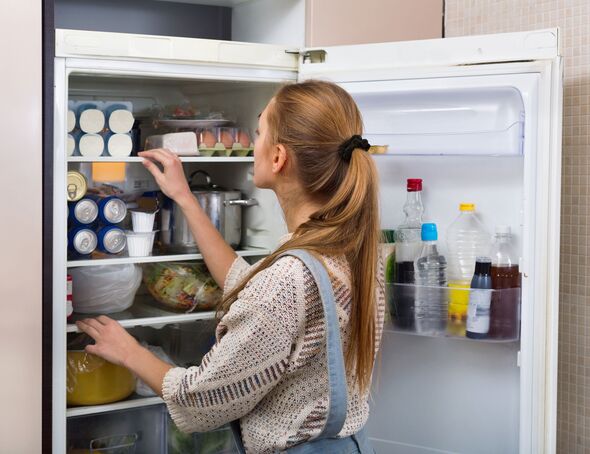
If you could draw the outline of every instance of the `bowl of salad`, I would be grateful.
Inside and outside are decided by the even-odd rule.
[[[213,310],[222,298],[222,292],[208,271],[205,264],[177,262],[149,263],[143,265],[143,280],[147,289],[157,303],[175,311],[189,312],[203,310]]]

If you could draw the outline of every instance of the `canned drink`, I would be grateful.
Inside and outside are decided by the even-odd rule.
[[[99,229],[97,234],[98,240],[98,247],[101,251],[112,254],[116,254],[122,251],[126,245],[126,236],[123,230],[118,227],[112,225],[108,225]]]
[[[127,212],[126,202],[114,196],[109,196],[107,197],[99,197],[97,202],[99,213],[99,219],[106,224],[116,224],[122,222],[126,216]]]
[[[67,319],[70,319],[73,312],[73,300],[72,296],[73,284],[73,279],[71,275],[67,275],[67,282],[66,303],[66,311]]]
[[[86,227],[77,227],[69,231],[68,238],[68,245],[71,250],[83,255],[87,255],[93,252],[97,246],[97,237],[94,231]]]
[[[87,191],[87,181],[84,175],[79,172],[75,171],[68,171],[67,176],[67,200],[71,202],[77,201],[83,198]]]
[[[69,209],[70,219],[76,223],[86,225],[91,224],[97,219],[99,210],[97,205],[95,201],[89,198],[84,198],[76,202],[69,203]]]

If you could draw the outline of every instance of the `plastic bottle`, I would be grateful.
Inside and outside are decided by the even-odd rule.
[[[436,224],[430,223],[424,223],[421,230],[421,237],[423,244],[419,258],[415,261],[416,280],[415,321],[416,332],[424,334],[436,334],[445,331],[447,322],[447,309],[448,303],[446,295],[447,277],[446,273],[447,265],[446,259],[438,252],[437,243],[438,238]]]
[[[414,329],[414,311],[415,289],[411,284],[415,283],[414,272],[414,262],[420,253],[421,245],[421,229],[424,210],[421,197],[422,185],[422,179],[407,179],[407,199],[403,209],[406,216],[404,222],[395,230],[396,258],[395,277],[394,282],[399,285],[393,285],[393,300],[394,308],[392,316],[397,327],[405,329]]]
[[[475,272],[471,282],[471,292],[469,292],[469,302],[466,326],[466,337],[474,339],[483,339],[488,336],[490,321],[490,310],[492,294],[491,261],[490,257],[478,257],[476,260]]]
[[[490,313],[490,324],[489,337],[495,339],[518,339],[520,316],[520,295],[521,279],[518,262],[518,256],[514,250],[512,234],[509,226],[497,226],[495,232],[491,255],[492,259],[491,274],[493,292]]]
[[[475,205],[471,203],[462,203],[459,208],[461,213],[450,226],[447,232],[448,260],[449,297],[449,333],[461,336],[465,335],[465,326],[470,292],[462,290],[452,290],[456,289],[470,289],[471,280],[474,274],[476,257],[489,255],[490,237],[484,225],[480,222],[475,213]]]

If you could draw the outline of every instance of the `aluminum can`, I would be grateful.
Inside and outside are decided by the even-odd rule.
[[[78,224],[82,224],[86,225],[91,224],[97,219],[99,210],[97,205],[95,201],[89,198],[83,198],[76,202],[71,202],[69,205],[69,210],[70,220]]]
[[[116,254],[122,251],[126,245],[126,236],[124,230],[112,225],[106,225],[99,229],[97,233],[98,243],[98,247],[101,251],[112,254]]]
[[[71,202],[77,201],[83,198],[88,190],[87,181],[84,175],[79,172],[75,171],[68,171],[67,176],[67,200]]]
[[[99,214],[98,214],[100,221],[106,224],[117,224],[121,222],[125,219],[127,212],[126,202],[114,196],[109,196],[107,197],[93,197],[98,206]]]
[[[80,226],[69,231],[68,238],[68,245],[71,250],[82,255],[87,255],[91,253],[96,249],[97,243],[97,237],[95,232],[87,227]]]

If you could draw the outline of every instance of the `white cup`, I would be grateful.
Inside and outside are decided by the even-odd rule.
[[[148,232],[142,232],[126,231],[127,244],[128,252],[129,257],[142,257],[151,255],[156,231]]]
[[[132,221],[133,231],[143,233],[152,232],[154,223],[155,217],[156,212],[150,212],[139,210],[131,210]]]

